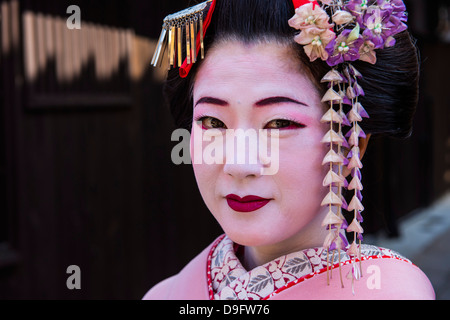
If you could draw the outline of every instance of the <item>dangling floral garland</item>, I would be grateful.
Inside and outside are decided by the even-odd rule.
[[[361,225],[363,218],[361,171],[362,165],[360,158],[359,138],[367,137],[359,123],[369,116],[359,101],[359,97],[364,96],[364,91],[358,82],[362,77],[361,73],[350,63],[359,60],[372,64],[376,64],[376,50],[394,46],[395,42],[394,36],[407,29],[406,23],[407,17],[405,5],[401,0],[327,0],[322,1],[300,0],[293,0],[296,7],[295,14],[289,21],[290,26],[300,31],[293,40],[302,45],[307,56],[313,61],[320,58],[332,68],[322,79],[322,83],[327,83],[329,88],[322,100],[329,104],[330,108],[320,120],[324,123],[329,123],[330,128],[322,140],[330,149],[322,163],[330,168],[322,184],[329,190],[321,205],[328,207],[328,213],[321,224],[329,231],[323,245],[329,252],[338,252],[340,261],[340,253],[342,249],[354,259],[352,270],[347,276],[353,281],[361,278],[361,268],[357,261],[361,261],[360,247],[362,239],[363,229]],[[353,213],[353,221],[348,225],[342,213],[342,208]],[[354,192],[351,200],[348,205],[343,196],[343,188]],[[351,245],[339,230],[353,231],[353,240]],[[352,172],[350,184],[343,175],[344,165]],[[351,127],[345,136],[341,133],[343,125]],[[343,105],[349,105],[350,110],[345,114]],[[344,156],[344,148],[350,151]]]

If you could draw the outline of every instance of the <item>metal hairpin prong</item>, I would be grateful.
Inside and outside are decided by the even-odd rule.
[[[166,36],[166,32],[167,32],[165,28],[163,28],[160,35],[155,52],[153,56],[151,64],[155,67],[157,66],[161,53],[164,41]]]
[[[192,55],[191,62],[194,63],[196,62],[196,35],[194,21],[195,20],[191,19],[189,24],[190,24],[191,41],[191,45]]]
[[[177,50],[178,66],[179,68],[182,64],[182,27],[179,23],[177,26]]]
[[[201,59],[204,59],[204,47],[203,26],[203,13],[202,13],[199,18],[199,25],[200,29],[199,34],[200,32],[200,37],[201,55]]]
[[[186,56],[187,62],[187,64],[191,64],[191,55],[190,38],[189,22],[186,22],[185,28],[186,32],[186,52],[187,58]]]
[[[173,65],[173,44],[174,42],[173,35],[174,37],[173,28],[169,28],[168,45],[168,58],[169,70]]]

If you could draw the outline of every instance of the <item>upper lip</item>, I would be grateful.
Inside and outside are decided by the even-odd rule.
[[[254,195],[249,195],[245,196],[242,198],[239,196],[234,194],[230,194],[225,197],[228,199],[234,200],[240,202],[249,202],[258,201],[269,200],[271,199],[264,198]]]

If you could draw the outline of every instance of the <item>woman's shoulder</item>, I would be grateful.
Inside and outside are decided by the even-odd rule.
[[[174,275],[158,283],[149,290],[146,293],[142,299],[143,300],[167,300],[175,279],[176,279],[176,275]]]
[[[207,260],[212,247],[216,245],[218,241],[223,237],[221,236],[208,246],[185,266],[179,273],[168,278],[160,282],[154,286],[144,295],[143,300],[186,300],[195,299],[193,300],[209,299],[208,283],[208,279],[206,270]]]
[[[370,245],[362,245],[362,257],[364,264],[363,270],[361,270],[363,276],[362,279],[365,286],[371,292],[378,290],[378,295],[384,299],[435,299],[435,295],[434,290],[430,281],[423,271],[411,261],[397,252],[391,249]]]

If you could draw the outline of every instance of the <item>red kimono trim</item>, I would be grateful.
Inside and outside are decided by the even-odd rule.
[[[266,300],[296,285],[316,276],[327,272],[327,259],[331,261],[328,273],[345,265],[354,264],[354,269],[358,269],[359,260],[352,259],[341,250],[341,259],[339,264],[338,254],[329,253],[327,258],[327,251],[323,247],[307,249],[280,257],[250,271],[245,270],[236,255],[237,246],[224,234],[216,240],[212,246],[207,258],[207,281],[210,300],[234,299],[245,300]],[[361,245],[361,261],[380,259],[396,259],[412,264],[411,262],[394,251],[387,249],[369,245]],[[331,281],[339,281],[338,276]]]

